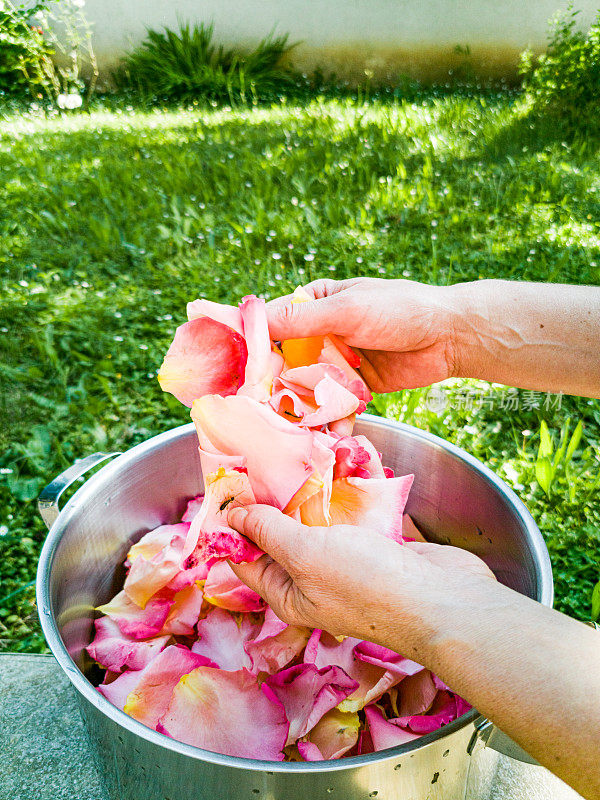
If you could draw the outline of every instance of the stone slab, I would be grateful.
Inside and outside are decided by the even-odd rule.
[[[17,654],[0,654],[0,800],[108,800],[93,762],[72,688],[52,656]]]

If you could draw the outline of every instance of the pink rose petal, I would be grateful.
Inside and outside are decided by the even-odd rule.
[[[168,350],[159,372],[158,378],[162,389],[172,394],[186,406],[191,407],[194,400],[207,394],[228,395],[234,394],[243,382],[247,355],[246,343],[242,337],[232,329],[206,316],[188,322],[178,327],[173,341]]]
[[[313,507],[301,509],[303,522],[308,525],[349,524],[373,531],[400,542],[402,541],[402,515],[414,476],[410,475],[391,479],[379,478],[365,479],[357,477],[340,478],[333,480],[329,510],[330,522],[318,513],[318,509]]]
[[[248,642],[245,646],[246,651],[252,660],[252,673],[266,672],[272,674],[280,670],[301,653],[309,638],[310,632],[308,628],[290,625],[281,621],[275,614],[271,608],[267,607],[264,622],[259,635],[253,640]]]
[[[162,550],[170,545],[174,545],[178,540],[185,541],[189,525],[179,523],[175,525],[161,525],[145,534],[134,544],[130,548],[127,555],[127,559],[131,563],[139,557],[150,560],[160,553]]]
[[[334,470],[334,478],[340,478],[349,477],[354,475],[358,467],[369,463],[370,457],[369,453],[363,445],[358,441],[358,437],[350,436],[347,436],[338,438],[333,447],[336,460]]]
[[[407,514],[403,514],[402,525],[402,533],[403,539],[413,541],[426,542],[426,540],[414,523],[411,517]]]
[[[358,410],[359,400],[350,391],[327,375],[315,386],[314,397],[318,409],[312,413],[305,415],[302,420],[302,424],[309,427],[318,427],[328,423],[348,416]]]
[[[366,384],[362,378],[344,357],[330,339],[327,335],[324,339],[324,346],[318,358],[318,362],[324,364],[330,364],[340,368],[343,372],[345,376],[346,386],[356,397],[364,403],[363,410],[367,403],[372,400],[372,395]]]
[[[173,603],[160,633],[168,633],[173,635],[190,636],[195,633],[195,626],[198,620],[203,600],[203,593],[197,584],[193,583],[175,594],[173,598]]]
[[[226,610],[219,608],[214,608],[205,618],[199,622],[197,628],[200,639],[192,645],[192,651],[211,659],[221,670],[234,671],[251,667],[251,660],[243,646],[258,634],[261,626],[245,615],[239,622]]]
[[[216,395],[208,395],[195,401],[192,408],[192,418],[195,423],[202,449],[221,452],[228,455],[237,455],[245,457],[249,480],[257,501],[275,506],[281,509],[285,508],[291,498],[312,474],[311,457],[313,442],[311,433],[283,419],[269,405],[260,403],[249,397],[240,396],[220,397]]]
[[[236,455],[225,455],[221,453],[215,453],[204,450],[199,447],[201,467],[203,476],[217,472],[221,467],[227,471],[246,468],[246,461],[244,457]]]
[[[244,383],[239,390],[239,394],[248,396],[260,402],[266,402],[270,398],[273,379],[273,374],[271,354],[271,344],[268,327],[264,299],[260,299],[252,294],[243,298],[240,308],[243,327],[248,353]]]
[[[375,705],[370,705],[365,708],[365,715],[374,750],[377,751],[395,747],[420,738],[420,734],[413,733],[400,727],[392,720],[386,720],[382,711]]]
[[[297,743],[298,749],[303,758],[308,761],[314,761],[338,759],[354,747],[357,742],[361,723],[358,714],[354,712],[343,712],[337,709],[333,709],[326,713],[305,738]]]
[[[456,706],[456,719],[472,709],[472,706],[468,702],[458,695],[454,693],[454,698]]]
[[[363,435],[357,434],[354,438],[359,445],[368,453],[368,460],[362,464],[369,474],[368,477],[375,478],[385,478],[386,476],[381,460],[381,456],[370,441]]]
[[[405,717],[423,714],[430,709],[436,697],[438,690],[434,683],[430,670],[422,670],[414,675],[407,677],[399,684],[398,689],[399,696],[398,705],[399,717]]]
[[[328,337],[344,358],[353,368],[358,369],[361,364],[361,358],[342,338],[335,334],[329,333]]]
[[[217,472],[205,475],[205,495],[203,504],[191,523],[182,554],[183,560],[193,553],[197,561],[207,562],[213,559],[227,558],[236,563],[255,560],[263,553],[259,548],[228,525],[227,514],[231,508],[253,504],[255,500],[247,474],[237,470],[226,471],[221,467]]]
[[[208,565],[201,562],[193,564],[193,559],[189,558],[186,562],[186,569],[180,570],[175,577],[170,580],[165,589],[175,594],[185,588],[198,581],[204,581],[207,577],[209,569]]]
[[[346,417],[357,411],[364,410],[364,402],[360,408],[362,401],[350,391],[344,371],[338,367],[327,364],[313,364],[284,370],[274,385],[278,392],[271,400],[272,405],[282,414],[281,403],[286,396],[291,403],[290,415],[294,415],[302,425],[309,427],[318,427]]]
[[[129,668],[133,670],[141,670],[164,648],[170,637],[165,635],[146,640],[140,640],[123,634],[116,622],[108,617],[103,617],[94,621],[96,634],[92,643],[86,647],[88,654],[104,668],[116,672],[124,668]]]
[[[305,735],[310,731],[326,712],[335,707],[358,687],[358,683],[346,675],[343,670],[336,666],[329,666],[319,670],[314,664],[301,664],[281,671],[269,677],[265,682],[284,706],[285,712],[290,725],[287,744],[292,744],[300,737]]]
[[[97,610],[108,616],[116,622],[122,633],[135,639],[143,639],[156,636],[162,629],[174,599],[161,596],[151,598],[143,609],[136,605],[128,596],[125,591],[121,591],[108,603],[97,608]]]
[[[105,681],[97,687],[99,692],[116,707],[122,711],[126,703],[128,695],[134,690],[139,682],[142,671],[131,671],[124,672],[112,681],[108,682],[109,672],[105,675]]]
[[[324,524],[329,524],[330,520],[329,510],[331,497],[335,456],[329,440],[333,437],[318,431],[313,431],[313,439],[312,462],[314,472],[292,499],[286,508],[284,513],[291,514],[300,509],[300,520],[306,524],[321,524],[318,520],[322,520]],[[313,517],[318,521],[313,521]]]
[[[201,493],[188,501],[185,512],[182,517],[181,521],[191,523],[193,519],[200,509],[205,495]],[[216,471],[217,467],[213,469],[209,470],[209,472]]]
[[[235,612],[257,612],[264,610],[265,604],[259,595],[250,589],[236,576],[231,567],[226,561],[217,561],[210,567],[204,587],[204,599],[214,605]]]
[[[182,522],[178,524],[161,526],[148,534],[129,550],[128,557],[131,567],[124,583],[124,589],[128,596],[138,605],[143,608],[148,600],[170,582],[179,573],[183,544],[190,528],[189,523]],[[158,544],[164,545],[157,549]]]
[[[131,687],[130,673],[126,673],[111,684],[113,697],[118,689],[117,684],[123,680],[128,689],[126,701],[122,709],[135,719],[152,728],[156,728],[157,723],[168,707],[173,691],[182,676],[201,666],[208,665],[212,666],[212,661],[179,645],[173,645],[168,647],[152,660],[141,672],[137,673],[138,681]]]
[[[269,760],[283,760],[283,748],[287,739],[288,726],[283,707],[265,687],[259,687],[256,677],[246,670],[230,672],[208,667],[199,667],[182,678],[173,691],[169,705],[161,719],[159,730],[178,740],[191,745],[216,752],[239,757]]]
[[[346,674],[357,682],[358,686],[355,691],[339,704],[340,710],[354,712],[359,710],[369,703],[377,700],[391,687],[400,681],[402,676],[356,658],[354,654],[354,648],[362,642],[352,637],[345,637],[340,643],[328,633],[315,629],[306,647],[304,657],[305,663],[314,663],[319,669],[329,665],[336,665],[342,668]]]
[[[328,428],[330,432],[334,433],[341,437],[346,436],[350,436],[352,435],[356,417],[356,414],[352,414],[343,419],[335,421],[329,424]]]
[[[356,755],[361,755],[371,753],[375,751],[371,735],[369,729],[364,729],[360,732],[356,748]],[[350,753],[351,756],[355,753]]]
[[[152,723],[152,713],[154,706],[161,707],[163,713],[167,706],[172,691],[182,674],[208,662],[204,657],[192,653],[186,648],[180,645],[171,645],[161,652],[141,670],[132,670],[124,672],[108,683],[109,672],[105,677],[105,682],[98,686],[98,691],[119,709],[124,710],[130,698],[133,702],[134,716],[139,712],[140,720],[151,727],[155,727],[156,721]],[[139,693],[140,702],[138,703],[136,693]],[[167,695],[165,704],[163,694]],[[136,703],[140,708],[135,710]]]
[[[241,336],[243,335],[243,328],[240,310],[237,306],[226,305],[203,299],[198,299],[187,304],[187,315],[189,321],[205,317],[209,318],[231,328]]]
[[[374,665],[398,675],[402,677],[407,676],[411,676],[423,671],[423,667],[417,663],[396,653],[388,648],[366,641],[360,641],[353,650],[354,657],[360,660]]]
[[[437,689],[449,692],[451,692],[451,690],[444,681],[443,681],[436,675],[432,673],[432,678],[435,685]]]
[[[418,734],[425,734],[436,730],[457,718],[459,710],[464,713],[470,708],[466,702],[450,693],[440,690],[428,714],[399,717],[389,721],[394,724]]]
[[[325,760],[317,745],[309,741],[299,741],[297,744],[299,754],[300,754],[303,760],[308,762]]]

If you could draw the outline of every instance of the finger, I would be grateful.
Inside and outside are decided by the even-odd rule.
[[[253,505],[246,507],[234,508],[229,511],[228,518],[229,525],[253,541],[263,550],[287,569],[296,564],[300,541],[306,541],[311,534],[311,529],[294,520],[277,509],[267,505]]]
[[[327,279],[320,279],[301,287],[312,299],[322,298],[334,294],[340,290],[335,287],[343,285],[346,281],[339,282]],[[291,303],[294,296],[293,292],[270,300],[266,305],[267,313],[272,312],[276,308]]]
[[[312,299],[319,299],[331,296],[351,287],[361,280],[357,278],[338,281],[331,279],[317,279],[301,287]],[[292,293],[272,299],[267,303],[267,307],[280,305],[290,301],[293,296]]]
[[[376,392],[383,392],[385,384],[376,366],[377,358],[377,351],[373,351],[361,349],[360,353],[361,357],[361,364],[358,370],[364,380],[371,391]]]
[[[328,333],[337,333],[343,336],[348,334],[349,319],[348,310],[343,293],[336,293],[299,303],[294,303],[290,297],[285,298],[283,302],[271,303],[266,306],[270,335],[272,339],[280,341],[287,339],[324,335]]]
[[[291,579],[286,570],[266,553],[254,562],[236,564],[229,562],[232,570],[249,588],[258,594],[270,605],[278,606],[291,585]]]
[[[284,568],[268,556],[264,555],[255,562],[243,564],[230,564],[233,571],[242,581],[265,600],[280,619],[291,624],[301,624],[302,622],[295,607],[297,595],[297,590],[291,577]]]
[[[411,541],[404,541],[402,545],[420,555],[428,555],[435,551],[436,551],[443,547],[445,548],[449,545],[443,545],[431,542]]]
[[[332,296],[343,291],[360,282],[360,278],[345,279],[340,281],[326,278],[327,279],[317,279],[304,286],[303,289],[313,298],[318,299]]]

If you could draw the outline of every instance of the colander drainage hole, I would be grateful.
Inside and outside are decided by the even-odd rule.
[[[376,797],[378,794],[378,790],[372,790],[374,791],[370,792],[369,797]]]
[[[395,765],[394,770],[396,771],[400,769],[401,769],[402,765],[401,763],[397,763],[399,764]]]
[[[450,751],[448,748],[443,754],[443,757],[447,757],[449,755]]]
[[[435,772],[432,779],[431,784],[435,784],[436,783],[438,779],[440,774],[439,772]]]

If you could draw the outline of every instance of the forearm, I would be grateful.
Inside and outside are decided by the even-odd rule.
[[[448,287],[454,297],[457,310],[455,321],[454,364],[456,377],[473,377],[533,390],[557,392],[600,398],[600,287],[525,283],[494,280],[485,280]]]
[[[600,633],[489,580],[475,578],[443,593],[426,612],[428,621],[435,612],[436,627],[419,646],[422,661],[454,689],[538,760],[588,798],[600,798]]]

